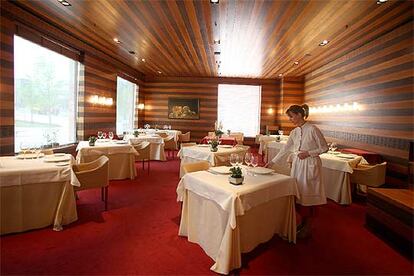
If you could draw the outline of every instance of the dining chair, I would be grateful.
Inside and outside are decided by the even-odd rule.
[[[215,137],[215,135],[216,137],[215,132],[208,132],[208,135],[206,136],[211,137]]]
[[[74,187],[75,192],[83,190],[97,188],[101,188],[101,198],[105,203],[105,210],[107,210],[108,200],[109,173],[109,168],[108,164],[109,160],[107,156],[102,156],[97,159],[91,162],[72,165],[72,168],[77,178],[80,183],[80,187]]]
[[[163,138],[167,138],[169,135],[168,134],[164,132],[162,132],[158,133],[159,136]]]
[[[184,174],[198,171],[207,170],[210,168],[210,165],[208,161],[197,161],[199,162],[190,163],[186,163],[182,165],[182,167]]]
[[[135,161],[142,161],[142,169],[144,170],[145,168],[144,163],[145,165],[145,161],[147,161],[147,165],[148,173],[149,175],[150,167],[150,162],[151,156],[150,145],[151,143],[147,141],[143,141],[143,142],[137,144],[133,144],[133,146],[135,149],[139,154],[138,156],[135,156]]]
[[[278,134],[277,131],[279,130],[279,126],[277,125],[266,125],[266,134]]]
[[[183,134],[179,134],[178,138],[178,142],[179,144],[184,143],[190,142],[191,134],[189,130],[187,133]]]
[[[241,132],[231,132],[229,136],[230,137],[231,137],[235,138],[238,145],[242,145],[244,140],[244,134]]]
[[[350,180],[352,184],[360,194],[365,195],[367,187],[379,187],[385,183],[386,168],[387,162],[382,162],[384,163],[373,165],[359,165],[353,169],[353,173],[351,175]]]
[[[177,144],[174,140],[174,136],[172,135],[162,139],[164,139],[164,150],[168,151],[167,152],[167,158],[171,152],[172,153],[172,157],[174,160],[174,154],[177,149]]]

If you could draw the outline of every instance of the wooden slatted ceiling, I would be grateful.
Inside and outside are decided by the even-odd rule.
[[[165,1],[161,0],[143,1],[110,0],[90,1],[82,1],[68,0],[73,6],[65,7],[56,0],[17,0],[12,2],[31,11],[76,37],[150,76],[158,75],[157,71],[161,71],[163,76],[183,76],[269,78],[276,78],[281,72],[287,76],[302,76],[357,48],[400,25],[413,19],[413,1],[390,1],[378,6],[375,0],[323,1],[249,1],[221,0],[219,5],[211,5],[208,0],[198,1]],[[318,44],[325,39],[332,41],[326,46],[319,48]],[[123,42],[118,45],[113,40],[115,36]],[[293,65],[294,60],[300,60],[300,65]],[[129,49],[135,51],[136,55],[128,54]],[[220,39],[220,44],[214,44],[214,39]],[[214,51],[220,51],[221,55],[214,55]]]

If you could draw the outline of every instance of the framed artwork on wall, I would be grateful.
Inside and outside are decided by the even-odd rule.
[[[196,120],[200,119],[199,112],[199,99],[197,98],[168,98],[168,118],[171,119],[179,119]]]

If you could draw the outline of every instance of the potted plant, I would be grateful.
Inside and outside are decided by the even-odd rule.
[[[95,146],[95,143],[97,139],[96,136],[90,136],[88,140],[89,140],[89,146]]]
[[[230,168],[231,175],[229,177],[229,182],[234,185],[241,185],[244,180],[244,178],[242,174],[242,171],[240,167],[234,167]]]
[[[136,129],[133,133],[134,136],[137,137],[139,136],[139,131],[137,130]]]
[[[218,150],[219,141],[216,139],[211,139],[213,140],[209,140],[208,143],[209,145],[210,143],[210,150],[213,152],[217,152]]]

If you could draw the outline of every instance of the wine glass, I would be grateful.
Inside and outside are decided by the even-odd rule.
[[[113,132],[109,132],[108,135],[109,138],[112,142],[112,140],[114,137],[114,133]]]
[[[102,135],[103,135],[102,131],[98,131],[97,135],[98,137],[98,139],[102,139]]]
[[[106,139],[107,133],[105,132],[102,133],[102,138],[105,139]]]
[[[283,136],[283,132],[284,134],[283,130],[279,130],[280,137],[281,136]]]
[[[239,160],[239,156],[237,154],[233,153],[230,156],[229,160],[231,165],[234,167],[238,164]]]
[[[256,168],[257,167],[259,162],[258,157],[257,155],[252,154],[251,160],[251,164],[253,167],[253,176],[255,176],[254,172],[254,168]]]
[[[251,164],[252,154],[250,152],[246,152],[244,160],[247,166],[247,172],[249,172],[249,168]]]
[[[337,149],[337,144],[333,142],[331,144],[331,151],[335,152]]]

